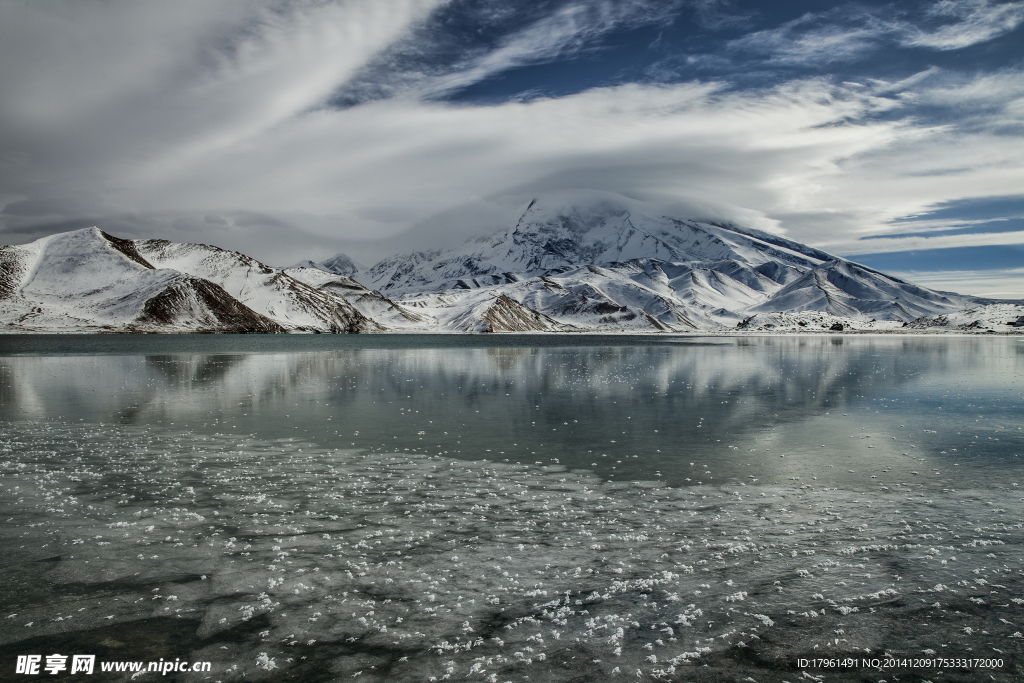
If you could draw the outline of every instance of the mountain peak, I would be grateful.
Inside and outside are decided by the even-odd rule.
[[[754,267],[772,261],[809,268],[836,257],[768,233],[694,219],[683,212],[685,207],[655,204],[607,192],[588,190],[574,190],[527,197],[514,224],[491,234],[474,237],[452,249],[398,255],[379,262],[363,274],[368,283],[383,291],[403,292],[447,289],[463,279],[512,273],[533,277],[554,270],[583,265],[615,263],[640,258],[651,258],[674,262],[734,260]]]
[[[339,253],[318,263],[311,260],[303,260],[285,269],[300,268],[314,268],[338,275],[342,275],[348,277],[353,277],[360,272],[367,268],[343,253]]]

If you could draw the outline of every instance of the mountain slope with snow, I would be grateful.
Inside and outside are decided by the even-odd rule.
[[[551,194],[525,200],[515,221],[494,234],[473,238],[454,248],[400,254],[366,269],[342,254],[322,262],[278,270],[243,254],[206,245],[116,238],[94,228],[47,237],[25,245],[0,247],[0,323],[10,331],[355,332],[410,331],[423,332],[690,332],[724,330],[943,329],[1018,331],[1023,328],[973,320],[1010,315],[1010,309],[989,315],[983,307],[1004,304],[978,298],[930,290],[773,234],[732,225],[689,219],[672,207],[654,205],[605,192],[582,191]]]
[[[381,261],[364,272],[365,284],[386,292],[437,291],[469,284],[499,284],[510,279],[540,275],[564,268],[648,258],[667,262],[736,261],[756,266],[772,262],[786,268],[808,269],[831,259],[826,253],[765,233],[667,216],[655,206],[609,193],[583,192],[530,200],[515,225],[497,234],[475,238],[454,249],[400,254]]]
[[[134,242],[140,254],[156,266],[182,271],[217,284],[239,301],[258,313],[278,322],[286,328],[298,331],[341,332],[362,332],[377,331],[379,327],[344,300],[319,291],[277,269],[272,268],[246,255],[206,245],[174,243],[162,240],[138,240]]]
[[[368,319],[375,321],[386,329],[395,329],[429,327],[436,322],[429,317],[411,310],[387,298],[377,291],[370,290],[349,277],[317,268],[307,267],[297,267],[284,270],[285,274],[322,293],[344,301]]]
[[[517,222],[496,234],[470,239],[458,247],[402,254],[388,258],[359,274],[363,281],[398,301],[428,307],[434,317],[447,318],[444,308],[466,305],[449,297],[463,290],[480,290],[492,297],[505,296],[569,329],[680,331],[733,327],[752,314],[795,311],[817,311],[851,320],[907,322],[925,315],[939,315],[979,304],[980,299],[928,290],[776,235],[728,224],[699,221],[671,214],[671,209],[604,192],[583,191],[542,196],[524,204]]]
[[[308,331],[319,332],[376,331],[381,328],[341,299],[320,292],[247,256],[204,245],[176,244],[159,240],[123,240],[93,228],[46,237],[26,245],[0,247],[0,263],[3,267],[0,289],[0,324],[18,330],[142,332],[265,332]]]

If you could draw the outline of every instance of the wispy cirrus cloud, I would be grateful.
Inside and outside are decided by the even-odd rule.
[[[793,63],[816,63],[823,64],[853,60],[875,48],[888,32],[885,22],[870,11],[860,8],[844,8],[817,14],[810,13],[777,27],[754,32],[729,42],[728,47],[731,51],[752,53],[763,55],[769,62],[782,64]]]
[[[925,14],[931,25],[922,26],[905,23],[899,25],[899,42],[907,46],[924,47],[939,50],[951,50],[960,49],[989,40],[1014,30],[1024,22],[1024,2],[993,2],[989,0],[940,0],[928,8]]]
[[[612,32],[639,26],[664,24],[676,18],[682,8],[690,8],[701,16],[714,17],[724,22],[726,17],[715,0],[550,0],[525,4],[481,0],[452,6],[460,12],[457,20],[441,10],[432,20],[393,45],[335,93],[334,102],[347,106],[386,97],[439,98],[495,75],[520,67],[576,57],[585,52],[599,49],[601,38]],[[464,24],[474,25],[474,31],[465,31]],[[436,30],[442,24],[446,30]]]
[[[621,3],[600,2],[573,4],[564,7],[503,40],[497,47],[471,59],[449,72],[421,82],[418,88],[420,96],[435,97],[483,80],[490,76],[519,67],[577,54],[593,46],[599,37],[613,29],[632,23],[658,21],[669,15],[665,7],[656,12],[648,3]]]
[[[776,27],[754,32],[730,42],[728,47],[733,51],[761,54],[772,64],[826,64],[856,60],[888,43],[943,51],[960,49],[987,41],[1014,30],[1024,21],[1024,2],[992,2],[988,0],[942,0],[929,6],[915,19],[908,19],[905,13],[896,13],[891,6],[877,7],[846,5],[815,13],[809,13]]]
[[[1024,231],[1009,231],[1007,232],[990,232],[950,235],[937,234],[933,236],[890,236],[869,240],[863,240],[844,246],[843,255],[870,254],[884,252],[893,252],[970,247],[1024,244]]]
[[[29,182],[52,182],[58,165],[46,165],[48,158],[61,157],[62,174],[80,174],[88,167],[97,169],[128,151],[133,163],[168,165],[249,140],[323,102],[333,89],[440,4],[443,0],[389,0],[337,3],[302,0],[286,3],[267,0],[260,2],[141,4],[132,2],[4,5],[0,22],[0,79],[5,95],[0,101],[0,149],[19,162],[15,171],[0,165],[0,180],[8,192]]]
[[[1024,299],[1024,268],[1000,268],[987,270],[913,270],[901,271],[889,270],[891,274],[917,284],[941,291],[950,291],[977,296],[1001,299]]]

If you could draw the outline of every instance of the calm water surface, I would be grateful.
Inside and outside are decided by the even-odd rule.
[[[1015,338],[862,336],[754,337],[174,336],[168,337],[0,337],[0,493],[6,584],[0,595],[0,678],[12,676],[17,654],[94,653],[101,660],[212,660],[212,674],[168,674],[176,680],[500,680],[798,680],[800,657],[968,657],[1001,661],[992,669],[929,665],[895,672],[903,680],[1017,680],[1023,641],[1021,461],[1024,445],[1024,341]],[[879,671],[806,669],[828,680],[879,680]]]

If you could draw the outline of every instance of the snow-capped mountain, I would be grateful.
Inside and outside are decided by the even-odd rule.
[[[366,270],[366,267],[352,259],[344,253],[339,253],[323,261],[317,262],[310,260],[303,260],[287,269],[306,268],[312,268],[347,277],[356,277],[358,273]]]
[[[19,330],[151,332],[173,331],[266,332],[304,331],[315,332],[370,332],[382,329],[344,300],[327,294],[243,254],[201,244],[178,244],[160,240],[124,240],[92,228],[46,237],[26,245],[0,247],[0,324]]]
[[[711,223],[673,215],[672,210],[610,193],[587,191],[537,197],[525,203],[515,224],[496,234],[471,239],[456,248],[401,254],[385,259],[359,275],[364,282],[409,307],[420,307],[450,328],[457,318],[449,311],[477,306],[480,299],[504,296],[545,317],[557,329],[633,330],[693,330],[732,327],[757,313],[818,311],[856,321],[907,321],[977,305],[977,298],[929,290],[776,235],[723,223]]]
[[[927,289],[767,232],[687,218],[676,210],[612,194],[589,191],[536,197],[524,202],[514,223],[494,234],[473,238],[454,248],[399,254],[366,269],[342,254],[326,261],[278,270],[242,254],[205,245],[119,239],[94,228],[47,237],[26,245],[0,247],[0,323],[10,330],[94,331],[359,332],[406,331],[490,332],[507,331],[667,331],[870,328],[881,329],[934,327],[995,302]],[[1013,311],[1000,309],[991,316],[1006,317]]]
[[[551,195],[529,200],[515,224],[496,234],[474,238],[453,249],[406,253],[387,258],[366,271],[364,280],[381,291],[400,292],[449,289],[456,287],[497,284],[584,265],[617,263],[644,258],[671,263],[737,261],[756,266],[772,263],[788,268],[809,268],[834,259],[828,254],[768,233],[710,224],[671,216],[658,207],[611,193],[589,191]]]

